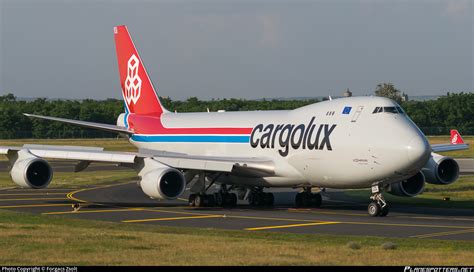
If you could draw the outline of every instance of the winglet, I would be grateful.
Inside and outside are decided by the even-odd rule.
[[[464,144],[464,141],[461,136],[459,132],[458,131],[453,129],[453,130],[450,131],[451,136],[450,139],[451,144],[455,145],[458,144]]]

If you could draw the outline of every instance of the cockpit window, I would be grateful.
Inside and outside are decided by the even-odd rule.
[[[399,113],[397,109],[395,108],[397,107],[383,107],[383,112],[394,113]]]
[[[404,114],[404,112],[402,108],[398,106],[396,107],[376,107],[373,111],[372,113],[374,114],[377,113],[384,112],[397,114],[398,113]]]

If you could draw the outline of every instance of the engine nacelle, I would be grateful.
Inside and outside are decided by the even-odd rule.
[[[412,177],[407,179],[390,185],[390,190],[387,192],[393,195],[400,196],[409,197],[413,197],[423,192],[425,183],[425,177],[423,173],[422,172],[418,172],[417,174]]]
[[[440,155],[432,152],[432,155],[427,164],[423,167],[422,171],[426,178],[426,182],[433,184],[437,184],[444,185],[450,184],[457,180],[459,176],[459,166],[457,162],[453,159],[449,157]]]
[[[169,167],[165,166],[148,172],[143,175],[141,180],[140,185],[144,193],[150,197],[156,199],[161,199],[172,200],[177,198],[183,193],[185,189],[186,183],[185,179],[182,173],[176,169]]]
[[[47,161],[30,154],[29,156],[19,156],[18,160],[16,160],[10,172],[12,179],[15,183],[21,187],[26,188],[39,189],[46,188],[50,183],[52,179],[53,173],[52,169]]]

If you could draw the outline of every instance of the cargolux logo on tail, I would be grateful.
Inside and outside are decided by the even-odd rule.
[[[451,130],[451,144],[463,144],[464,142],[462,138],[457,130]]]
[[[127,77],[125,81],[125,94],[124,94],[127,104],[131,103],[136,104],[139,98],[140,98],[141,88],[142,81],[138,74],[139,60],[134,53],[128,61],[127,70]]]

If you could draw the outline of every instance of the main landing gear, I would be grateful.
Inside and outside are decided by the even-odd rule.
[[[274,197],[273,193],[267,193],[263,192],[263,188],[261,187],[257,187],[250,191],[248,195],[248,199],[250,206],[273,206],[274,202]]]
[[[231,207],[236,206],[237,202],[237,197],[235,193],[230,193],[228,190],[227,185],[221,184],[219,191],[213,194],[206,194],[207,190],[212,186],[219,176],[214,177],[214,178],[206,188],[206,180],[204,174],[200,174],[199,179],[196,185],[200,193],[191,193],[188,200],[189,206],[198,207],[212,207],[216,206],[223,207]]]
[[[305,187],[303,192],[297,193],[297,194],[295,198],[295,203],[296,207],[320,207],[322,203],[322,197],[320,193],[312,193],[311,191],[311,187]]]
[[[368,205],[368,212],[370,216],[376,217],[378,216],[383,217],[387,215],[389,211],[389,207],[382,194],[382,190],[381,186],[378,184],[372,186],[372,196],[369,198],[373,201]]]

